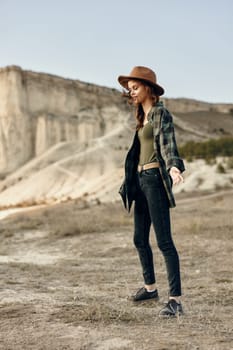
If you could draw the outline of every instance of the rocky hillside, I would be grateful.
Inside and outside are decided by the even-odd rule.
[[[130,109],[117,90],[46,74],[24,71],[16,65],[0,69],[0,177],[0,207],[14,206],[65,200],[72,198],[85,198],[89,200],[97,200],[106,201],[118,198],[117,190],[123,175],[123,164],[126,151],[130,144],[134,131],[134,118]],[[190,139],[201,140],[233,133],[233,105],[219,104],[215,105],[199,101],[183,99],[164,99],[165,104],[173,114],[176,127],[178,142],[182,143]]]
[[[59,142],[78,142],[78,144],[83,144],[93,139],[104,135],[111,131],[127,118],[127,111],[118,92],[111,89],[81,82],[62,78],[55,76],[27,71],[23,71],[20,67],[14,66],[4,68],[0,69],[0,175],[7,174],[17,169],[28,161],[40,155]]]

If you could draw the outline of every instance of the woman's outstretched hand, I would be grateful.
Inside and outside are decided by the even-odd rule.
[[[175,167],[171,167],[170,171],[169,172],[170,175],[172,179],[174,185],[176,185],[180,183],[180,182],[184,182],[184,179],[179,169]]]

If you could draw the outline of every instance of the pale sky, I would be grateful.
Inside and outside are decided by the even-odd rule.
[[[128,75],[132,68],[137,65],[143,65],[152,68],[158,76],[158,83],[164,87],[166,92],[165,97],[181,97],[192,98],[209,102],[228,102],[233,103],[233,0],[121,0],[0,0],[0,67],[14,64],[20,66],[24,69],[53,74],[67,78],[76,79],[122,90],[117,81],[118,74]]]

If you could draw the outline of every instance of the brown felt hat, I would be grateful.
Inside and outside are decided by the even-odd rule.
[[[118,79],[119,83],[126,89],[128,90],[128,81],[131,80],[139,80],[148,84],[154,87],[157,94],[160,96],[164,94],[164,90],[161,86],[157,84],[157,78],[155,72],[150,69],[146,67],[142,66],[137,66],[132,69],[132,70],[128,76],[119,76]]]

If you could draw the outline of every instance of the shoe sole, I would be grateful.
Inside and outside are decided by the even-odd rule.
[[[152,302],[157,302],[159,301],[159,297],[155,297],[157,298],[153,298],[138,300],[130,299],[133,303],[138,304]]]
[[[167,315],[163,315],[159,314],[159,316],[158,314],[159,318],[178,318],[184,315],[183,311],[182,313],[178,313],[171,315],[173,314]]]

